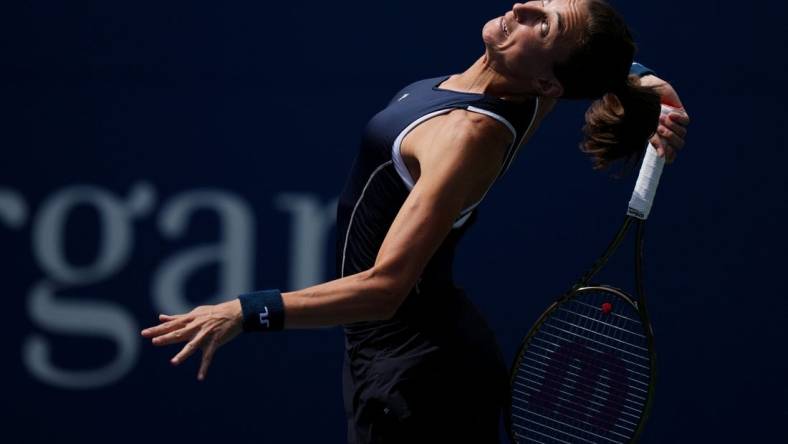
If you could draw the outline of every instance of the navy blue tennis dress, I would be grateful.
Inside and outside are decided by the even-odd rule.
[[[459,213],[450,233],[429,262],[419,280],[391,320],[345,324],[346,350],[343,381],[345,408],[348,419],[348,441],[353,444],[370,443],[470,442],[477,443],[499,442],[498,431],[502,410],[508,402],[508,369],[491,330],[460,288],[453,283],[452,266],[455,248],[462,235],[475,220],[477,203]],[[501,175],[508,169],[524,136],[534,121],[538,102],[537,98],[521,103],[508,102],[488,95],[459,92],[438,88],[449,76],[417,81],[398,92],[386,108],[372,118],[365,129],[360,149],[338,204],[337,273],[340,278],[371,268],[388,230],[414,184],[400,154],[400,144],[407,134],[422,122],[455,109],[484,114],[501,122],[512,132],[513,141],[501,166]]]

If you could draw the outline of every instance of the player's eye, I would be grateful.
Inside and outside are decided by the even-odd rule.
[[[547,37],[549,33],[549,21],[547,16],[545,15],[542,20],[541,25],[541,33],[542,37]],[[542,4],[543,8],[545,8],[547,3],[547,0],[542,0]]]

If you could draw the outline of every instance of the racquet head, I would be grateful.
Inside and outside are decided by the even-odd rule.
[[[655,379],[652,331],[645,314],[631,297],[620,290],[605,286],[579,287],[547,309],[525,338],[515,361],[511,382],[512,394],[510,431],[514,442],[569,443],[626,443],[635,441],[643,426],[651,403]]]

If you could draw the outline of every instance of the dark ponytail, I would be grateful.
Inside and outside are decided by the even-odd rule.
[[[591,104],[585,115],[584,138],[580,149],[591,157],[594,169],[606,169],[613,161],[624,159],[635,162],[643,152],[647,142],[656,130],[660,113],[660,98],[652,89],[640,86],[640,79],[636,76],[630,76],[622,89],[614,93],[608,93]]]
[[[641,86],[639,78],[628,74],[637,48],[630,31],[623,19],[605,0],[588,0],[589,16],[584,33],[577,47],[565,61],[554,66],[555,75],[564,88],[563,98],[574,99],[596,99],[585,114],[584,138],[580,150],[590,155],[595,169],[604,169],[617,159],[637,160],[642,154],[648,140],[656,130],[660,113],[660,97],[653,89]]]

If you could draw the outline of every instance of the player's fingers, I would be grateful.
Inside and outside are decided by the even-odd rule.
[[[650,142],[652,146],[653,146],[657,153],[658,157],[664,157],[665,155],[665,151],[663,146],[663,142],[660,140],[659,136],[656,135],[651,138]]]
[[[164,346],[176,343],[187,341],[194,337],[196,332],[197,327],[194,322],[190,323],[162,336],[154,337],[152,341],[155,346]]]
[[[683,138],[686,137],[687,131],[686,127],[677,123],[665,116],[661,116],[660,121],[660,127],[666,128],[670,130],[674,133]]]
[[[172,358],[171,361],[172,364],[177,366],[178,365],[194,353],[202,344],[204,338],[207,333],[207,330],[202,330],[195,335],[181,350],[181,351]]]
[[[186,321],[182,319],[171,319],[173,320],[166,321],[160,325],[148,328],[141,331],[141,335],[147,338],[153,338],[170,332],[185,325]]]
[[[684,145],[684,139],[672,131],[665,127],[660,126],[657,131],[658,135],[662,138],[663,146],[665,143],[675,150],[680,150]]]
[[[668,114],[668,119],[680,125],[685,127],[689,125],[691,121],[690,117],[688,115],[685,111],[681,110],[674,110]]]
[[[198,372],[198,380],[202,381],[206,378],[208,369],[211,364],[216,350],[218,346],[217,340],[211,339],[208,344],[203,350],[202,362],[200,368]]]

